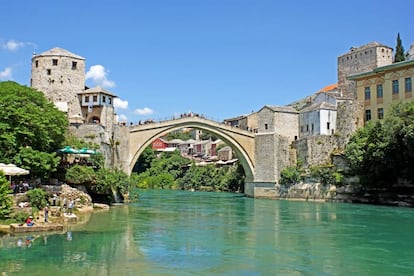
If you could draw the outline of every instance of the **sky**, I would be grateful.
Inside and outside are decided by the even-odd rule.
[[[352,46],[360,46],[375,41],[395,48],[397,34],[400,33],[404,48],[408,50],[414,41],[414,30],[411,23],[414,0],[396,0],[391,2],[382,0],[315,1],[239,0],[57,0],[5,0],[1,2],[0,29],[0,81],[11,80],[23,85],[30,86],[31,58],[33,53],[39,54],[56,47],[65,49],[86,59],[86,86],[91,87],[99,85],[117,95],[116,112],[120,119],[130,122],[149,119],[162,120],[188,112],[198,113],[210,119],[218,121],[257,111],[266,105],[286,105],[310,95],[329,85],[337,82],[337,57],[347,52]]]

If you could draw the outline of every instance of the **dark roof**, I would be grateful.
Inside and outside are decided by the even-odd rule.
[[[96,87],[90,88],[78,93],[79,94],[93,94],[100,93],[112,96],[113,97],[117,97],[116,95],[109,91],[102,88],[103,87],[97,86]]]

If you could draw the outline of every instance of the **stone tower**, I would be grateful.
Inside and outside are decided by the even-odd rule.
[[[47,98],[51,101],[62,111],[67,112],[69,121],[71,121],[82,116],[78,93],[84,92],[85,82],[85,59],[66,50],[59,48],[54,48],[38,55],[34,54],[32,58],[31,75],[31,87],[43,92]]]
[[[370,71],[378,67],[391,64],[393,60],[393,50],[392,48],[381,44],[377,42],[372,42],[359,47],[352,47],[349,52],[338,57],[337,62],[338,90],[343,96],[356,99],[356,91],[355,82],[346,78],[350,75]]]

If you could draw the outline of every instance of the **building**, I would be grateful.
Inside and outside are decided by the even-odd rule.
[[[113,100],[117,96],[110,92],[104,89],[99,86],[93,88],[87,89],[82,92],[78,93],[79,98],[81,106],[82,117],[84,118],[86,123],[97,123],[109,128],[111,126],[115,123]]]
[[[113,105],[113,99],[117,96],[112,93],[100,87],[89,88],[85,86],[85,59],[64,49],[58,48],[54,48],[39,54],[34,54],[32,58],[31,77],[31,87],[43,92],[48,99],[54,103],[57,108],[67,114],[69,122],[73,124],[90,123],[96,123],[108,128],[115,123],[115,113]]]
[[[258,133],[274,133],[285,137],[291,142],[298,139],[299,133],[299,112],[294,108],[290,106],[270,106],[266,105],[260,109],[257,113],[258,119]]]
[[[245,130],[251,131],[257,133],[258,129],[258,119],[257,112],[252,112],[252,113],[231,118],[225,119],[224,122],[225,124]]]
[[[337,66],[338,88],[340,94],[349,98],[356,98],[356,88],[354,82],[348,79],[349,75],[370,71],[378,67],[384,66],[392,64],[393,58],[393,50],[392,48],[381,44],[377,42],[372,42],[359,47],[351,47],[349,51],[337,58]]]
[[[43,92],[47,98],[51,101],[62,111],[67,113],[69,121],[74,121],[79,122],[79,117],[82,116],[81,108],[79,102],[78,94],[84,91],[85,87],[85,59],[66,50],[59,48],[54,48],[38,55],[34,54],[32,58],[31,75],[31,87]]]
[[[413,100],[412,82],[414,75],[414,60],[408,60],[376,68],[366,72],[349,76],[348,79],[355,82],[358,100],[364,107],[364,122],[372,120],[382,119],[389,109],[392,104],[400,102],[411,101]]]
[[[300,138],[309,136],[324,135],[330,135],[334,134],[336,125],[337,110],[336,105],[324,101],[322,102],[317,102],[307,107],[302,110],[299,116],[300,132]]]

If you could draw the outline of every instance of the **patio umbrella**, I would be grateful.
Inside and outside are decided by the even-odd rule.
[[[4,174],[8,176],[13,176],[26,175],[30,174],[30,171],[16,166],[17,165],[12,164],[8,164],[0,163],[0,171],[3,171]]]
[[[69,146],[65,146],[64,148],[57,150],[58,153],[69,154],[76,154],[80,153],[79,150],[73,148]]]
[[[16,166],[17,165],[12,164],[8,164],[0,163],[0,171],[1,171],[5,174],[3,175],[9,176],[9,180],[11,183],[11,177],[14,176],[26,175],[30,174],[30,171]]]
[[[82,154],[87,154],[92,155],[97,153],[95,152],[97,151],[93,150],[87,148],[83,148],[79,150],[79,153]]]

